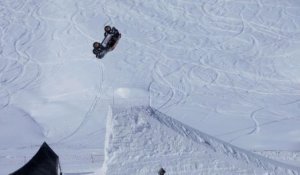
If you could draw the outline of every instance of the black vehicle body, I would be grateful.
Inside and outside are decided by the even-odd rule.
[[[114,27],[111,28],[110,26],[105,26],[104,31],[105,29],[104,37],[103,41],[101,43],[97,42],[96,41],[93,45],[93,52],[96,56],[96,57],[100,59],[104,57],[106,54],[107,53],[113,50],[116,46],[118,42],[121,37],[121,35],[118,30]]]

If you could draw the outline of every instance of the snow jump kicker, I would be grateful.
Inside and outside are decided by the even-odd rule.
[[[95,54],[97,58],[102,59],[106,54],[114,49],[118,43],[118,42],[121,37],[121,33],[114,27],[109,26],[105,26],[104,29],[105,33],[104,34],[104,38],[102,42],[101,43],[97,42],[94,42],[93,45],[93,53]]]

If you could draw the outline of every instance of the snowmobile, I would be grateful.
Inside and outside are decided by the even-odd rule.
[[[101,59],[109,52],[113,50],[116,46],[118,42],[121,37],[121,33],[114,27],[109,26],[105,26],[104,29],[105,33],[104,34],[104,38],[102,42],[101,43],[97,42],[94,42],[93,45],[93,52],[96,56],[97,58]]]

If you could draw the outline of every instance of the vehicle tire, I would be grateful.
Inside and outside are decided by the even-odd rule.
[[[96,55],[100,53],[100,51],[96,49],[93,49],[93,53]]]
[[[94,42],[93,45],[94,48],[100,48],[101,46],[102,45],[98,42]]]
[[[105,26],[104,28],[105,32],[110,33],[111,29],[111,27],[109,26]]]

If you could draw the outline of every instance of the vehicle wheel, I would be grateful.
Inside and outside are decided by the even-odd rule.
[[[94,48],[100,48],[101,46],[102,45],[98,42],[94,42],[93,45]]]
[[[109,26],[105,26],[104,28],[105,32],[109,33],[111,31],[111,27]]]
[[[93,53],[96,55],[100,53],[100,51],[96,49],[93,49]]]

